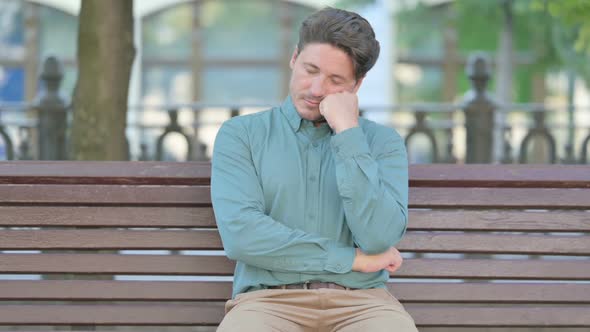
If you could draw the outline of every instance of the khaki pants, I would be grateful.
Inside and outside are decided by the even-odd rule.
[[[303,289],[268,289],[241,294],[226,303],[226,315],[219,327],[218,332],[236,331],[245,332],[265,332],[269,331],[294,332],[314,331],[321,332],[350,332],[354,331],[369,332],[413,332],[417,331],[413,320],[400,303],[385,289],[348,290],[326,289],[307,290]]]

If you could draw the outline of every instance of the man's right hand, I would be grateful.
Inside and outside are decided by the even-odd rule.
[[[395,247],[390,247],[388,250],[380,254],[374,255],[368,255],[364,253],[358,248],[356,250],[356,255],[353,263],[352,270],[359,272],[370,273],[380,271],[384,269],[392,273],[401,267],[403,259],[399,251]]]

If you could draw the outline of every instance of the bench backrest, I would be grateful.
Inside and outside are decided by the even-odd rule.
[[[223,317],[223,302],[231,295],[231,279],[234,264],[223,255],[209,196],[210,165],[205,163],[105,162],[2,162],[0,169],[0,326],[56,326],[68,325],[85,326],[170,326],[217,325]],[[438,327],[590,327],[590,167],[562,166],[423,165],[410,168],[410,221],[407,235],[398,246],[406,258],[403,268],[392,276],[389,288],[405,305],[423,331]]]

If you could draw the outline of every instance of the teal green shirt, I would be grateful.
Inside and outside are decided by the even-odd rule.
[[[212,161],[211,195],[215,216],[226,254],[229,258],[237,261],[234,277],[233,295],[277,285],[314,281],[333,282],[352,288],[369,288],[384,287],[390,275],[384,270],[372,274],[351,271],[356,247],[369,254],[381,253],[397,243],[405,232],[407,223],[408,181],[407,157],[403,139],[392,129],[361,118],[358,126],[334,135],[327,124],[316,127],[311,122],[300,118],[289,96],[280,107],[254,114],[232,118],[224,123],[217,134]]]

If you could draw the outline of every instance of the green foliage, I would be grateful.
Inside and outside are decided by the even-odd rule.
[[[448,3],[433,5],[425,1],[412,2],[400,1],[403,9],[397,13],[398,30],[397,35],[397,47],[400,54],[407,56],[442,56],[442,36],[446,26],[454,26],[457,32],[457,45],[459,53],[464,56],[476,50],[482,50],[494,55],[498,47],[498,42],[505,18],[502,6],[508,3],[512,5],[513,23],[513,43],[515,54],[531,54],[533,63],[515,71],[515,88],[518,92],[517,101],[529,101],[531,80],[534,74],[556,70],[570,70],[582,77],[590,87],[590,62],[587,58],[590,54],[590,0],[457,0]],[[375,0],[339,0],[338,5],[359,6],[375,3]],[[469,86],[463,75],[459,75],[459,91],[465,91]]]
[[[375,0],[338,0],[334,5],[334,7],[339,8],[346,9],[350,10],[358,8],[371,4],[375,3]]]
[[[434,54],[439,53],[442,47],[442,30],[434,27],[444,26],[444,20],[441,15],[440,11],[432,10],[429,6],[419,3],[416,7],[411,10],[405,11],[400,11],[397,16],[398,29],[397,34],[397,46],[402,54],[409,55],[409,54],[422,53]]]
[[[576,52],[585,53],[590,56],[590,1],[586,0],[551,1],[546,0],[535,0],[531,5],[531,9],[539,11],[546,11],[553,17],[565,26],[574,30],[576,35],[574,46]]]
[[[547,0],[531,0],[530,8],[534,11],[539,12],[543,12],[547,17],[551,17],[553,22],[551,33],[551,41],[554,48],[556,56],[565,67],[583,78],[587,85],[590,86],[590,61],[587,60],[590,55],[590,0],[584,0],[553,1]]]

